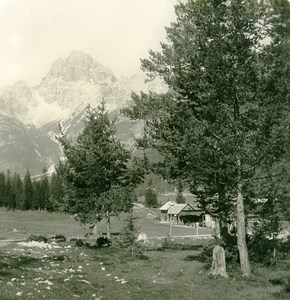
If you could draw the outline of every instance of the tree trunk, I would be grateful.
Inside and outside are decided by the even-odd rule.
[[[106,224],[107,228],[107,238],[110,239],[111,239],[111,231],[110,216],[109,211],[106,211],[107,220]]]
[[[221,212],[219,215],[219,221],[218,219],[219,227],[219,232],[221,239],[225,241],[225,243],[228,239],[229,233],[228,235],[228,230],[227,223],[224,219],[224,217]]]
[[[228,235],[227,220],[228,212],[225,206],[226,200],[225,189],[225,185],[223,184],[219,184],[218,187],[218,198],[220,210],[218,217],[219,227],[219,233],[221,238],[225,241],[227,241],[228,237],[229,233]]]
[[[228,276],[226,272],[225,252],[225,251],[220,245],[216,245],[214,249],[213,250],[213,257],[212,266],[210,271],[209,274],[215,276],[219,275],[220,276],[227,278]]]
[[[96,222],[93,228],[93,233],[96,238],[98,238],[98,231],[97,224]]]
[[[241,269],[244,277],[245,276],[249,276],[250,274],[250,266],[246,241],[246,231],[245,220],[244,205],[244,201],[242,191],[242,183],[238,183],[237,190],[237,241],[239,253],[240,263]]]
[[[217,217],[214,221],[214,225],[212,227],[212,233],[211,231],[212,236],[216,239],[220,239],[221,237],[220,227],[220,223],[218,218]]]

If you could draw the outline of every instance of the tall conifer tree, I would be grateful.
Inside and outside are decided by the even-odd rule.
[[[115,124],[109,117],[108,113],[105,109],[105,103],[104,102],[96,109],[88,108],[87,113],[87,117],[84,130],[78,137],[76,143],[71,142],[63,135],[60,140],[67,160],[59,170],[63,174],[66,181],[66,194],[69,194],[67,207],[70,212],[78,214],[81,222],[85,223],[98,221],[101,216],[107,218],[107,226],[108,236],[110,239],[110,217],[111,213],[120,207],[119,198],[122,189],[127,188],[131,185],[131,180],[135,174],[129,170],[128,165],[130,154],[114,136],[116,131]]]
[[[163,156],[165,160],[157,166],[162,174],[172,179],[179,178],[187,180],[192,192],[196,193],[200,201],[207,209],[219,215],[222,225],[232,216],[236,217],[238,245],[242,272],[247,277],[250,273],[250,268],[246,240],[245,212],[244,208],[245,202],[256,196],[254,187],[261,176],[266,177],[270,174],[288,175],[277,170],[285,156],[286,146],[289,141],[283,122],[289,111],[289,65],[285,60],[285,45],[289,39],[285,34],[286,18],[278,11],[281,3],[289,8],[288,1],[223,0],[191,0],[176,6],[177,21],[166,29],[168,43],[161,44],[162,48],[161,52],[150,51],[150,58],[142,60],[142,67],[151,80],[157,76],[161,77],[169,87],[168,93],[162,94],[150,93],[132,94],[135,105],[124,112],[133,119],[146,119],[145,135],[139,146],[156,148]]]
[[[24,210],[28,210],[32,208],[33,200],[33,187],[29,170],[27,170],[23,180],[23,208]]]

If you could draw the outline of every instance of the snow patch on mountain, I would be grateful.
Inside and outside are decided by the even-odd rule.
[[[37,99],[37,106],[29,106],[27,113],[19,115],[18,117],[23,123],[28,124],[33,124],[35,127],[40,128],[45,125],[49,123],[59,121],[68,116],[72,111],[68,108],[61,108],[57,102],[49,104],[44,99],[44,98],[39,95],[38,91],[34,90],[32,92],[34,98]]]
[[[16,170],[20,173],[28,167],[32,174],[40,173],[44,166],[49,167],[53,171],[53,166],[62,155],[57,138],[60,133],[59,128],[71,138],[75,138],[83,128],[87,106],[96,107],[104,100],[112,118],[116,118],[117,136],[128,149],[134,150],[136,137],[140,137],[143,133],[144,123],[140,121],[131,121],[120,114],[120,109],[132,104],[131,95],[132,91],[138,93],[151,91],[159,93],[167,92],[167,87],[159,78],[145,83],[146,76],[137,75],[130,78],[122,77],[117,79],[111,70],[96,62],[91,56],[79,51],[74,51],[66,58],[60,58],[55,61],[46,75],[37,86],[29,87],[25,81],[19,81],[13,85],[0,89],[0,154],[0,170],[9,167],[12,171]]]

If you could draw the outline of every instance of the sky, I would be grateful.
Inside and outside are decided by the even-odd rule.
[[[164,27],[169,25],[175,19],[174,6],[178,0],[0,0],[0,86],[10,85],[19,80],[25,80],[31,86],[38,84],[48,71],[52,63],[59,57],[65,58],[72,50],[79,50],[91,55],[98,62],[111,69],[116,76],[131,76],[140,72],[140,58],[148,58],[148,49],[160,50],[160,43],[165,41],[166,33]]]

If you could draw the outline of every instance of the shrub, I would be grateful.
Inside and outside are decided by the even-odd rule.
[[[272,278],[274,279],[269,279],[269,282],[273,285],[280,285],[284,284],[284,280],[281,278]]]
[[[145,247],[141,243],[137,242],[135,235],[136,233],[136,229],[134,225],[134,219],[132,213],[130,213],[128,217],[125,219],[125,223],[123,228],[119,237],[118,246],[123,249],[124,249],[126,254],[130,254],[131,257],[136,258],[140,258],[144,257],[144,253]]]
[[[53,236],[50,238],[54,241],[59,242],[65,242],[67,240],[66,237],[62,234],[57,234]]]
[[[278,245],[278,241],[274,238],[270,239],[266,231],[265,231],[263,226],[259,227],[254,233],[252,237],[250,237],[248,245],[249,251],[249,257],[252,261],[265,264],[266,265],[270,265],[274,263],[275,263],[276,256],[275,258],[275,252],[277,249]]]
[[[204,246],[201,252],[200,257],[200,261],[205,263],[206,267],[210,267],[212,262],[213,252],[213,250],[217,244],[223,247],[225,251],[225,255],[226,263],[229,264],[234,264],[239,262],[238,250],[237,245],[236,236],[232,235],[228,235],[224,240],[220,239],[211,240],[206,246]]]
[[[281,254],[282,255],[282,259],[285,259],[287,255],[290,251],[290,236],[288,236],[286,240],[282,240],[278,242],[278,250]]]
[[[80,247],[82,247],[86,244],[80,239],[76,239],[75,242],[75,246]]]
[[[96,242],[96,246],[99,248],[105,245],[107,245],[109,247],[111,244],[111,240],[106,237],[102,236],[101,236],[97,238]]]
[[[284,291],[287,293],[290,293],[290,280],[288,280],[285,285]]]
[[[176,244],[168,237],[167,237],[163,239],[161,244],[161,248],[163,251],[166,250],[176,250]]]
[[[32,235],[28,237],[27,240],[28,242],[32,241],[41,242],[47,243],[48,242],[48,238],[42,235]]]

